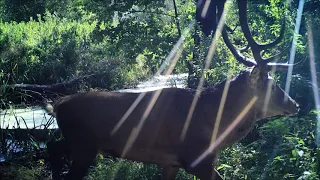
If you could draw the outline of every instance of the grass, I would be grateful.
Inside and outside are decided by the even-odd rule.
[[[91,167],[89,174],[84,178],[87,180],[103,180],[107,179],[114,180],[156,180],[160,179],[160,171],[156,165],[152,164],[145,164],[126,160],[118,158],[104,158],[100,155],[98,155],[95,165]],[[51,174],[48,162],[45,160],[47,156],[44,151],[39,159],[35,158],[34,155],[24,157],[14,161],[10,162],[0,163],[0,180],[47,180],[51,179]],[[192,175],[188,174],[182,169],[180,169],[176,180],[193,180],[194,178]]]
[[[32,156],[28,156],[30,157],[25,157],[15,161],[9,162],[5,162],[1,164],[0,165],[0,179],[3,180],[42,180],[51,179],[49,171],[47,169],[44,159],[34,160],[33,160]]]

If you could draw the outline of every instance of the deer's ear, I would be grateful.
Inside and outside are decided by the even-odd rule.
[[[258,86],[263,80],[263,79],[265,76],[263,72],[264,71],[259,70],[261,69],[257,67],[254,67],[251,72],[250,75],[250,82],[251,86]]]

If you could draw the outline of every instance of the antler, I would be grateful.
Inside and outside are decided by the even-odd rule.
[[[231,42],[225,29],[223,29],[222,34],[224,41],[226,45],[234,56],[239,62],[244,64],[245,65],[251,67],[249,66],[253,66],[257,65],[256,61],[252,59],[248,58],[247,58],[240,53],[240,50],[236,49]]]
[[[281,29],[279,37],[277,39],[270,43],[264,44],[259,44],[254,40],[251,32],[248,25],[247,12],[247,0],[237,0],[239,11],[239,19],[241,28],[248,43],[246,47],[242,49],[239,50],[234,47],[231,42],[228,36],[227,32],[225,28],[223,28],[222,35],[225,43],[232,53],[237,60],[247,66],[253,66],[257,65],[263,67],[267,67],[269,63],[278,59],[284,55],[287,51],[287,49],[286,49],[278,54],[268,58],[263,58],[260,51],[265,50],[271,48],[275,46],[280,43],[283,38],[285,30],[285,23],[283,23]],[[248,49],[249,48],[251,48],[253,56],[253,59],[249,58],[247,58],[240,53]],[[218,8],[218,17],[220,18],[223,10],[222,8]]]

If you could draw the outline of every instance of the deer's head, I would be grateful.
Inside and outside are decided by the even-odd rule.
[[[253,38],[248,25],[247,16],[247,0],[238,0],[239,13],[240,25],[243,31],[244,36],[248,43],[246,47],[242,49],[236,49],[231,42],[228,36],[227,28],[223,28],[222,33],[223,38],[227,46],[238,61],[246,66],[250,67],[250,72],[246,80],[247,80],[246,84],[250,86],[251,91],[249,92],[258,97],[254,107],[260,111],[261,109],[262,117],[268,117],[278,115],[290,115],[298,113],[298,106],[296,102],[283,90],[276,83],[272,78],[269,73],[272,70],[286,70],[289,65],[288,64],[272,63],[274,61],[279,59],[285,52],[280,52],[280,53],[268,58],[262,58],[261,51],[266,49],[271,48],[278,44],[282,39],[284,35],[285,23],[282,26],[281,32],[279,37],[274,41],[270,43],[266,44],[258,44]],[[253,58],[246,57],[241,53],[249,49],[250,47],[253,57]],[[223,11],[223,7],[218,8],[218,17],[221,17]]]

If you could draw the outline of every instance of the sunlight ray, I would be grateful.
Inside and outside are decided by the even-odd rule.
[[[265,116],[269,105],[271,95],[272,89],[272,88],[274,81],[269,81],[267,86],[267,90],[265,98],[263,107],[262,112],[263,112],[263,116]],[[276,66],[272,66],[271,71],[270,73],[274,73],[276,69]],[[277,58],[274,63],[277,63],[279,59],[280,58]],[[269,77],[269,74],[268,75]]]
[[[173,48],[165,60],[161,65],[158,70],[155,74],[154,76],[160,75],[163,71],[167,65],[168,63],[172,62],[178,51],[180,49],[183,47],[184,40],[186,39],[186,35],[187,36],[194,25],[195,24],[195,20],[192,20],[184,31],[183,33],[177,42],[174,46]]]
[[[217,139],[213,144],[211,144],[209,148],[194,161],[191,165],[191,167],[195,167],[198,164],[206,157],[216,149],[223,141],[227,136],[229,134],[230,134],[233,129],[240,123],[243,118],[249,111],[257,100],[259,98],[256,96],[255,95],[240,113],[235,119],[228,127]]]
[[[158,98],[162,91],[162,89],[158,89],[160,90],[156,90],[152,98],[140,120],[138,125],[132,129],[132,131],[125,146],[123,151],[121,155],[121,157],[124,157],[130,149],[135,141],[140,131],[143,126],[143,125],[150,113]]]
[[[211,0],[204,0],[206,1],[204,5],[203,9],[201,13],[201,17],[204,18],[205,18],[206,15],[208,11]]]
[[[299,0],[299,6],[298,8],[296,21],[295,26],[294,35],[290,52],[289,63],[290,64],[294,64],[295,54],[297,41],[299,33],[299,31],[301,23],[302,16],[304,4],[304,0]],[[291,79],[293,68],[293,66],[289,66],[286,80],[285,91],[288,95],[290,90]],[[287,102],[289,97],[285,96],[284,99],[285,102]]]
[[[224,88],[220,103],[216,119],[213,132],[212,134],[211,141],[210,145],[212,145],[216,139],[220,125],[221,120],[227,96],[230,85],[231,75],[230,70],[229,70],[226,82]]]
[[[223,28],[226,16],[227,13],[229,9],[229,5],[228,1],[225,6],[224,10],[219,21],[218,26],[218,27],[213,38],[209,49],[208,54],[206,57],[204,71],[205,73],[205,70],[209,69],[215,50],[218,44],[218,41],[221,35],[222,28]],[[191,105],[189,109],[185,124],[184,125],[180,138],[181,141],[185,140],[184,139],[190,124],[194,111],[198,101],[199,97],[201,93],[204,82],[204,73],[203,73],[200,79],[199,83],[197,87],[196,92]]]
[[[315,55],[314,50],[314,45],[313,38],[312,25],[310,21],[309,20],[308,27],[308,42],[310,61],[310,68],[312,83],[312,87],[314,95],[315,104],[317,112],[317,120],[316,139],[316,144],[319,148],[320,140],[320,105],[319,88],[317,80],[316,71]]]
[[[138,136],[145,122],[159,97],[162,91],[162,89],[160,89],[156,91],[155,92],[143,115],[138,124],[137,127],[133,128],[131,133],[125,146],[123,151],[121,155],[121,157],[124,157],[130,149]],[[183,46],[181,46],[181,47],[177,52],[168,69],[165,75],[170,75],[175,66],[182,53],[183,49]]]
[[[139,94],[139,95],[130,107],[122,117],[119,122],[118,122],[114,128],[111,132],[111,135],[113,135],[121,126],[133,111],[140,102],[142,99],[146,94],[146,92],[143,92]]]
[[[161,65],[158,70],[155,74],[154,76],[156,76],[160,74],[164,70],[168,63],[172,64],[173,60],[175,59],[175,55],[177,55],[178,50],[182,48],[183,47],[183,43],[186,37],[189,33],[192,27],[194,26],[195,22],[196,21],[191,21],[187,28],[184,31],[182,35],[169,54],[165,60]],[[118,123],[116,125],[111,132],[111,136],[112,135],[117,131],[130,115],[140,102],[146,94],[145,92],[141,93],[139,95],[130,107],[122,117]]]

